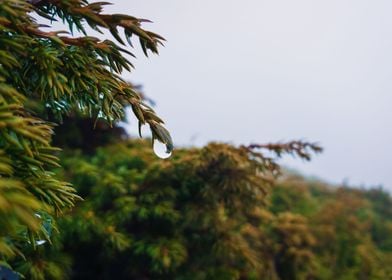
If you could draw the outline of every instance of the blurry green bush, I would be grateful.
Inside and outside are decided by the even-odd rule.
[[[45,244],[32,254],[42,268],[48,268],[52,265],[73,279],[193,279],[389,279],[392,274],[392,234],[391,197],[381,189],[361,190],[332,187],[317,181],[308,181],[299,176],[285,175],[273,185],[270,181],[276,168],[266,169],[247,147],[235,147],[225,144],[212,143],[203,148],[178,149],[171,160],[162,161],[156,158],[147,142],[139,141],[122,141],[96,149],[96,154],[85,154],[80,150],[67,150],[62,159],[64,170],[60,171],[63,178],[72,182],[85,200],[76,207],[58,223],[61,230],[61,240],[56,240],[53,246]]]

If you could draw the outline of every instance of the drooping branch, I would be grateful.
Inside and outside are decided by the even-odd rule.
[[[139,38],[142,48],[146,55],[148,50],[157,53],[157,45],[162,44],[163,38],[157,34],[141,29],[141,23],[149,21],[131,16],[119,14],[102,14],[103,6],[109,4],[105,2],[87,3],[80,0],[49,0],[35,1],[31,0],[17,5],[11,1],[6,4],[27,15],[22,21],[11,17],[7,18],[0,17],[0,26],[5,30],[28,36],[34,39],[48,39],[52,47],[63,50],[49,58],[40,54],[36,54],[30,57],[35,57],[35,63],[46,64],[41,69],[45,75],[50,75],[49,79],[32,83],[37,85],[32,91],[42,93],[45,99],[49,96],[48,102],[52,108],[57,108],[55,103],[66,101],[65,104],[71,104],[70,98],[86,90],[93,99],[93,102],[85,102],[83,107],[91,111],[95,105],[103,105],[103,109],[97,113],[102,113],[108,121],[121,119],[123,115],[122,106],[130,105],[139,121],[139,132],[142,125],[148,124],[152,132],[153,139],[157,139],[168,146],[168,150],[172,150],[172,142],[169,132],[164,128],[162,119],[157,116],[153,109],[142,102],[131,86],[123,81],[119,75],[123,69],[129,70],[134,66],[122,53],[133,54],[119,45],[124,43],[118,33],[118,29],[122,28],[129,44],[132,48],[131,37],[134,33]],[[68,31],[42,31],[43,25],[37,24],[32,16],[34,12],[51,20],[59,19],[68,22],[71,33],[73,25],[86,36],[81,37],[75,37],[63,35]],[[96,30],[100,27],[108,29],[120,44],[110,40],[101,40],[86,34],[82,23],[86,23]],[[67,75],[61,81],[52,77],[54,71],[58,71],[67,68]],[[94,59],[88,60],[79,60],[86,52],[97,58],[98,64],[93,63]],[[43,40],[32,40],[33,44],[37,44],[41,47],[47,43],[39,42]],[[87,68],[89,75],[80,74],[80,69]],[[66,106],[56,113],[58,115],[66,111]],[[70,66],[70,61],[74,61],[76,57],[79,62]],[[63,83],[69,80],[73,86],[69,87],[70,83]],[[72,46],[78,48],[62,48]],[[79,74],[75,72],[78,68]]]
[[[143,29],[140,25],[144,22],[150,22],[149,20],[137,18],[132,16],[121,14],[102,14],[103,6],[111,4],[107,2],[97,2],[86,4],[80,0],[62,1],[64,0],[46,0],[42,1],[38,0],[31,0],[31,3],[37,13],[46,18],[53,19],[56,14],[66,15],[65,20],[67,20],[67,17],[72,18],[72,25],[76,25],[81,32],[86,33],[86,32],[81,22],[84,21],[88,23],[90,27],[100,32],[99,27],[109,30],[114,37],[120,44],[125,45],[125,43],[119,34],[118,28],[122,28],[127,41],[132,47],[131,39],[132,35],[138,36],[142,48],[146,56],[148,49],[154,53],[158,53],[158,45],[163,45],[164,38],[157,34]]]
[[[316,143],[312,143],[301,141],[291,141],[286,143],[279,143],[257,144],[252,144],[246,147],[250,150],[263,149],[271,151],[280,157],[284,154],[289,154],[297,156],[301,158],[309,161],[311,158],[311,153],[321,153],[323,149]]]

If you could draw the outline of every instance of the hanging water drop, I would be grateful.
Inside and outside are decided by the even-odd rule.
[[[166,144],[162,143],[156,139],[155,139],[153,144],[153,148],[155,155],[162,159],[166,159],[170,157],[172,154],[172,152],[167,148]]]
[[[36,240],[36,245],[39,246],[40,246],[46,243],[48,241],[44,240],[38,240],[37,242]]]

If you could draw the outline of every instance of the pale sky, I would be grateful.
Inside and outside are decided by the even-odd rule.
[[[240,1],[218,0],[209,1],[167,0],[116,0],[106,11],[129,14],[154,21],[143,26],[165,37],[167,41],[159,56],[143,57],[138,47],[138,59],[134,62],[136,69],[125,77],[133,82],[142,84],[147,95],[157,102],[156,111],[165,120],[177,146],[190,145],[200,146],[210,141],[220,141],[238,144],[260,143],[296,139],[302,139],[319,142],[326,150],[309,163],[290,159],[281,161],[305,174],[317,176],[334,183],[340,183],[345,180],[351,185],[364,186],[383,185],[392,191],[392,1],[335,0],[321,1],[310,0],[282,1],[244,0]],[[136,127],[135,121],[131,118],[131,127]]]

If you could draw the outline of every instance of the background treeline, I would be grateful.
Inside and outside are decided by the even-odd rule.
[[[390,195],[382,189],[361,190],[345,187],[336,187],[314,180],[309,180],[297,175],[284,175],[272,185],[264,178],[254,174],[254,159],[242,148],[224,144],[212,143],[203,148],[178,149],[170,160],[161,160],[153,154],[150,142],[135,140],[120,140],[121,128],[116,131],[115,141],[103,140],[108,143],[94,151],[81,149],[83,140],[66,147],[61,160],[64,169],[59,169],[59,174],[63,179],[73,183],[83,200],[57,223],[60,234],[52,234],[52,244],[45,243],[25,256],[27,260],[14,261],[13,266],[28,278],[37,279],[284,279],[392,279],[392,200]],[[83,130],[68,136],[83,139],[83,134],[102,133]],[[55,140],[61,142],[67,135],[60,133]]]

